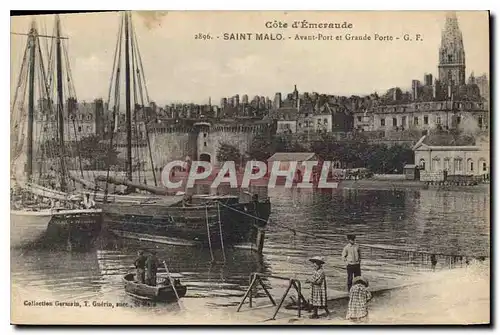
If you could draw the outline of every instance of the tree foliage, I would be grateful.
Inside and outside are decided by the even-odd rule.
[[[393,146],[389,147],[385,144],[372,144],[363,136],[356,136],[346,140],[338,141],[328,135],[330,134],[324,134],[319,138],[308,145],[299,142],[290,137],[274,136],[259,134],[254,139],[247,154],[250,159],[265,161],[276,152],[315,152],[322,160],[335,161],[340,161],[342,168],[367,168],[376,173],[402,173],[404,165],[414,163],[414,156],[413,152],[409,146],[397,144]]]
[[[371,144],[365,141],[346,141],[338,142],[318,140],[312,143],[312,150],[320,157],[324,160],[333,161],[340,161],[343,168],[367,168],[376,173],[402,173],[404,165],[413,163],[414,159],[414,154],[409,146],[397,144],[393,146],[389,147],[385,144]]]
[[[307,152],[311,149],[295,140],[287,140],[287,137],[276,136],[272,136],[268,134],[258,134],[253,140],[247,153],[248,158],[254,160],[265,161],[277,152]]]
[[[218,162],[234,161],[237,165],[240,163],[242,155],[237,147],[227,143],[221,143],[217,151],[217,155],[216,155]]]

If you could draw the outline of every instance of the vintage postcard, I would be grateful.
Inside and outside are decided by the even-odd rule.
[[[490,44],[488,11],[148,11],[11,16],[10,196],[11,314],[12,324],[147,325],[239,324],[252,325],[397,325],[490,324]]]

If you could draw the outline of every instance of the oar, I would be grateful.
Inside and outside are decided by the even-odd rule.
[[[181,303],[180,298],[175,287],[174,282],[172,278],[168,269],[168,267],[165,261],[163,261],[164,266],[168,277],[171,285],[176,296],[178,304],[182,311],[182,309],[184,309]]]

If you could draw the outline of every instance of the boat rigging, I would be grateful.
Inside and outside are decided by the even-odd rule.
[[[147,185],[147,171],[146,164],[143,159],[144,153],[142,148],[147,147],[152,176],[154,185],[158,186],[149,137],[148,126],[150,118],[154,112],[149,106],[150,102],[144,72],[143,64],[133,23],[131,12],[125,12],[121,15],[110,83],[108,94],[107,105],[111,107],[112,115],[112,128],[109,138],[111,151],[116,145],[113,141],[117,142],[124,139],[118,138],[119,131],[125,125],[125,137],[126,157],[125,166],[126,178],[129,182],[133,181],[135,171],[137,183]],[[122,96],[121,85],[122,80],[125,80],[125,119],[121,118],[120,101]],[[107,165],[106,181],[110,179],[110,164]],[[135,187],[128,186],[128,193],[132,192]],[[108,183],[106,183],[105,198],[108,192]],[[124,61],[122,65],[122,47],[124,51]],[[125,72],[122,79],[121,70],[124,66]],[[133,153],[136,159],[133,163]]]
[[[64,92],[62,42],[66,38],[61,36],[60,19],[56,15],[55,36],[43,35],[52,39],[55,55],[54,59],[49,53],[47,69],[44,60],[40,38],[34,19],[28,34],[14,34],[28,36],[27,42],[11,109],[11,128],[12,150],[11,172],[15,187],[11,191],[11,199],[13,207],[11,211],[11,245],[16,246],[36,240],[46,233],[51,226],[57,237],[67,236],[70,247],[77,233],[85,231],[83,235],[93,238],[100,229],[101,209],[79,209],[81,195],[75,193],[76,187],[70,189],[67,157],[72,157],[64,126],[65,115],[74,98],[70,97],[65,105],[64,100]],[[25,108],[26,94],[28,98],[28,109]],[[88,230],[95,229],[91,234],[87,234]],[[68,86],[72,87],[68,75]],[[52,71],[56,71],[53,79]],[[56,87],[51,86],[55,81]]]

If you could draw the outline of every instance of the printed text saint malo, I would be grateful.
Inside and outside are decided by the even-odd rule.
[[[278,34],[272,33],[250,33],[246,32],[248,33],[224,33],[223,35],[223,39],[228,41],[235,40],[247,40],[266,41],[283,40],[284,38],[283,34],[277,33]]]

